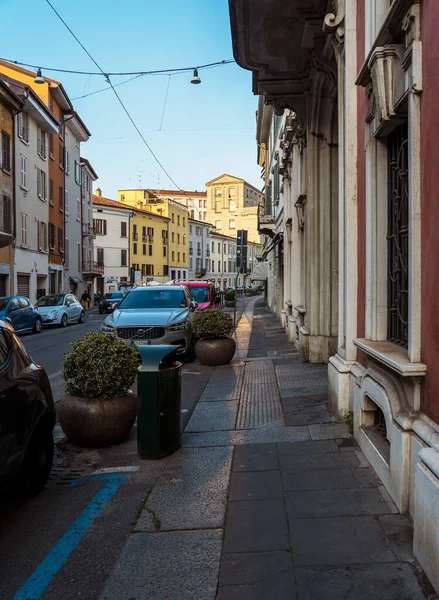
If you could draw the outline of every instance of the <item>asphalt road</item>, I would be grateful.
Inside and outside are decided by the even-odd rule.
[[[142,460],[138,458],[136,444],[137,431],[135,426],[128,440],[121,444],[101,449],[82,449],[73,447],[65,441],[57,442],[55,461],[51,479],[41,494],[24,502],[0,507],[0,600],[58,600],[97,599],[115,563],[128,535],[133,529],[138,514],[167,460]],[[65,329],[44,330],[41,334],[22,336],[22,340],[35,360],[47,369],[55,399],[59,400],[62,394],[61,374],[63,355],[70,350],[69,343],[89,331],[97,330],[103,317],[90,310],[84,325],[73,324]],[[184,429],[214,369],[195,363],[183,365],[181,420]],[[97,469],[104,469],[104,474],[88,476]]]

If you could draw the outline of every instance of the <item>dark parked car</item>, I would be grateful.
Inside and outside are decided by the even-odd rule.
[[[109,292],[105,294],[103,299],[99,306],[99,314],[109,313],[113,312],[118,306],[125,296],[126,295],[124,292],[116,291],[114,292]]]
[[[42,317],[38,310],[31,302],[28,298],[20,296],[13,296],[9,297],[0,297],[0,318],[12,324],[16,332],[19,333],[27,331],[31,331],[35,333],[40,333],[42,328]]]
[[[1,489],[10,488],[19,491],[20,496],[34,494],[40,491],[46,483],[51,471],[54,450],[53,431],[56,419],[54,404],[48,376],[43,368],[34,364],[21,341],[15,334],[11,325],[4,321],[0,321],[0,485]]]

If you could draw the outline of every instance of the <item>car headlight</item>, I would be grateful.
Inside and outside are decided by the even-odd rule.
[[[58,310],[54,310],[51,312],[51,316],[55,318],[58,316]]]
[[[169,331],[176,331],[185,330],[189,328],[189,323],[190,322],[186,321],[185,322],[169,326],[167,329]]]
[[[118,305],[118,303],[112,303],[111,306],[112,309],[116,309]]]
[[[105,333],[114,333],[116,329],[113,325],[103,322],[101,326],[101,331]]]

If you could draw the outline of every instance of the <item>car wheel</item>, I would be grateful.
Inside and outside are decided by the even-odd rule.
[[[37,318],[34,324],[33,330],[32,330],[34,334],[37,334],[41,332],[42,328],[42,320],[39,318]]]
[[[34,433],[28,445],[23,463],[22,469],[19,482],[19,494],[22,498],[38,494],[45,486],[50,475],[53,461],[54,449],[54,443],[52,431],[45,428],[39,428]]]
[[[79,318],[78,323],[82,324],[83,322],[84,324],[85,318],[85,313],[86,312],[82,311]]]
[[[193,345],[191,345],[186,351],[183,356],[182,358],[183,362],[187,363],[192,362],[195,360],[196,356],[195,349]]]
[[[66,314],[64,313],[61,319],[61,327],[66,327],[68,323],[68,319]]]

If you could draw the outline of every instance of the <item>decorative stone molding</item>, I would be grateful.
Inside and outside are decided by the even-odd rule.
[[[323,30],[325,33],[334,34],[339,42],[344,38],[345,30],[344,26],[345,12],[345,0],[332,0],[332,6],[333,12],[326,15],[324,19]]]
[[[388,120],[396,114],[395,106],[404,93],[404,74],[402,65],[404,54],[404,46],[401,44],[389,44],[382,47],[377,47],[372,54],[368,63],[371,75],[378,116],[379,120]]]

